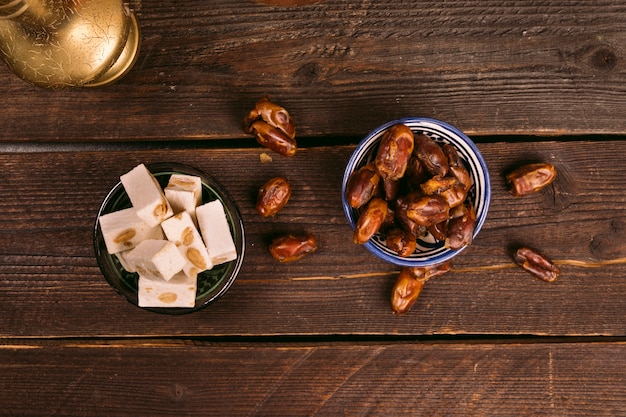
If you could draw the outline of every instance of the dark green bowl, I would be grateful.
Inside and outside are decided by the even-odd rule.
[[[226,190],[214,179],[209,175],[195,168],[177,163],[158,163],[146,165],[162,187],[166,186],[172,174],[182,174],[198,176],[202,181],[202,203],[219,199],[224,207],[237,252],[237,258],[229,262],[214,266],[214,268],[203,272],[198,275],[197,289],[195,306],[191,308],[143,308],[150,311],[168,314],[184,314],[199,310],[214,302],[226,292],[235,280],[243,262],[245,247],[245,236],[243,223],[238,208]],[[121,183],[119,181],[108,194],[101,205],[96,219],[94,231],[94,242],[95,254],[100,268],[107,281],[115,290],[133,304],[138,306],[138,274],[126,271],[121,265],[116,256],[108,253],[100,227],[99,216],[115,211],[131,207],[131,203]]]

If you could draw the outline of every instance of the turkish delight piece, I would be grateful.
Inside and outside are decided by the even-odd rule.
[[[133,248],[142,241],[148,239],[164,239],[163,232],[159,226],[151,226],[144,222],[137,214],[133,207],[101,215],[99,219],[100,226],[107,250],[111,254],[129,250]]]
[[[195,305],[197,286],[197,280],[189,277],[182,272],[178,272],[168,281],[148,277],[140,275],[138,279],[138,306],[143,307],[182,307],[193,308]]]
[[[183,269],[184,273],[189,277],[196,278],[198,273],[212,268],[213,264],[210,258],[201,236],[188,212],[183,211],[164,221],[161,226],[168,240],[174,242],[181,254],[185,257],[187,262]]]
[[[132,264],[126,260],[126,256],[130,251],[129,249],[128,251],[118,252],[114,254],[120,263],[121,266],[128,272],[133,273],[137,272],[133,264]]]
[[[181,271],[187,262],[174,243],[168,240],[159,240],[149,239],[141,242],[133,249],[125,255],[126,261],[131,264],[138,273],[149,278],[159,278],[168,281],[177,273]]]
[[[222,204],[219,200],[215,200],[197,207],[196,212],[200,231],[211,260],[214,265],[216,265],[236,259],[237,254],[224,209]]]
[[[172,208],[167,200],[161,187],[156,179],[144,164],[140,164],[125,174],[119,177],[129,198],[139,217],[145,221],[149,226],[157,226],[164,220],[172,216],[173,212]]]
[[[195,210],[197,206],[201,204],[202,194],[202,187],[201,178],[196,176],[183,174],[172,174],[167,185],[164,190],[165,195],[175,214],[185,211],[190,215],[195,225],[196,223],[196,215]]]

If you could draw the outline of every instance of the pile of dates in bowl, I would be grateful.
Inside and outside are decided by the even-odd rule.
[[[490,202],[490,177],[485,161],[474,143],[458,129],[444,122],[433,119],[416,117],[390,121],[373,130],[360,142],[348,161],[342,183],[342,201],[345,214],[354,232],[354,242],[362,245],[379,258],[396,265],[410,267],[428,267],[448,261],[468,246],[480,230],[486,218]]]

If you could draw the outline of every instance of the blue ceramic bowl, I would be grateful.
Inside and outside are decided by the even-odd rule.
[[[381,137],[386,130],[393,125],[399,123],[405,124],[416,134],[426,134],[436,142],[441,144],[448,143],[453,145],[466,166],[474,182],[474,186],[469,192],[467,198],[474,206],[477,216],[474,237],[478,234],[487,216],[491,197],[489,172],[485,161],[474,143],[460,130],[442,121],[427,118],[411,117],[388,122],[378,127],[368,134],[358,145],[349,160],[345,170],[342,185],[342,201],[345,214],[353,230],[359,217],[360,210],[352,208],[348,203],[345,196],[347,183],[351,174],[362,166],[374,160]],[[445,248],[444,243],[435,239],[429,234],[418,240],[416,251],[407,257],[400,257],[386,246],[385,237],[381,234],[376,234],[364,245],[371,253],[388,262],[401,266],[421,267],[434,265],[451,259],[465,249],[454,250]]]

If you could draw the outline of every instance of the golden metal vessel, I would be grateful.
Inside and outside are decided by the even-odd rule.
[[[133,66],[139,49],[140,35],[137,19],[122,0],[0,0],[0,54],[12,71],[21,78],[40,87],[56,89],[71,87],[95,87],[112,83],[127,73]]]

